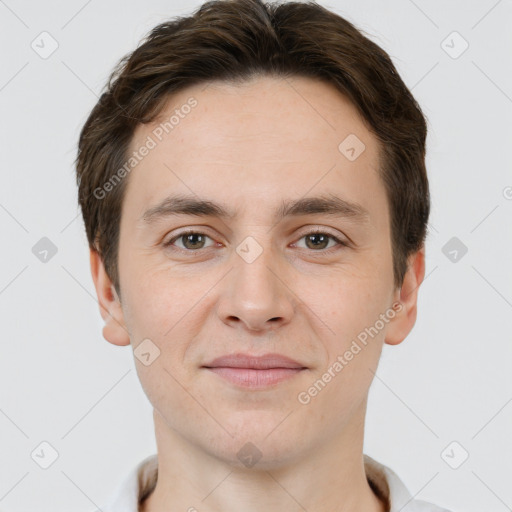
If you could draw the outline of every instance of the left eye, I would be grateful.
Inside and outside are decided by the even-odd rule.
[[[333,235],[319,231],[315,231],[302,236],[299,240],[305,239],[306,248],[315,249],[313,250],[322,249],[326,249],[330,240],[331,240],[342,246],[348,245]],[[330,245],[329,249],[333,247]]]

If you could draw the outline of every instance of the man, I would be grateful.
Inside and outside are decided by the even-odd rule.
[[[421,110],[398,75],[388,55],[343,18],[314,3],[263,4],[260,0],[208,2],[192,15],[158,25],[138,49],[120,63],[81,132],[77,165],[79,197],[91,250],[91,270],[103,319],[105,339],[116,345],[132,345],[139,379],[152,405],[158,454],[141,462],[103,508],[103,512],[224,511],[396,512],[445,510],[413,498],[393,470],[363,454],[364,423],[368,393],[384,343],[400,344],[416,321],[417,292],[425,274],[424,243],[430,205],[425,160],[426,123]]]

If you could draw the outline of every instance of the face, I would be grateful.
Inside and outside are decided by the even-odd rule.
[[[189,88],[173,96],[157,121],[137,127],[130,150],[146,153],[129,174],[121,215],[119,257],[121,301],[103,292],[109,282],[100,261],[93,262],[93,275],[100,299],[110,313],[105,338],[119,345],[132,343],[137,370],[144,390],[162,423],[199,449],[231,463],[239,464],[238,451],[249,441],[262,453],[261,465],[293,460],[306,452],[334,441],[360,418],[384,342],[399,343],[411,329],[415,319],[415,291],[422,273],[421,263],[404,283],[411,290],[406,299],[394,288],[388,205],[384,186],[379,175],[378,143],[349,101],[330,85],[306,78],[282,79],[262,77],[240,86],[219,82]],[[204,367],[219,357],[239,353],[255,356],[278,353],[295,361],[302,370],[215,370]]]

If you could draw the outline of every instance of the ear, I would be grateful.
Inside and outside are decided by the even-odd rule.
[[[130,344],[130,338],[129,333],[125,325],[124,316],[120,300],[110,279],[105,270],[103,262],[98,252],[94,249],[90,249],[90,260],[91,272],[97,295],[100,309],[100,313],[105,323],[103,330],[103,336],[106,340],[115,345],[124,346]]]
[[[423,281],[425,273],[425,248],[423,245],[421,249],[409,257],[408,262],[408,266],[401,289],[395,291],[394,303],[399,303],[400,307],[394,308],[397,312],[394,318],[390,320],[386,334],[385,342],[390,345],[396,345],[400,343],[405,339],[412,329],[416,321],[417,311],[417,298],[420,285]]]

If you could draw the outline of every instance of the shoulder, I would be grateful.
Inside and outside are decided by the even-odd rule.
[[[415,500],[410,503],[410,507],[405,506],[402,512],[454,512],[447,509],[425,501],[419,500]]]
[[[158,462],[156,453],[146,458],[140,462],[134,467],[127,471],[112,493],[101,507],[91,512],[138,512],[138,505],[143,497],[152,491],[156,482]]]
[[[390,512],[452,512],[452,511],[429,502],[415,499],[399,476],[391,468],[364,453],[365,470],[368,480],[372,482],[373,488],[377,490],[380,498],[386,502]]]

